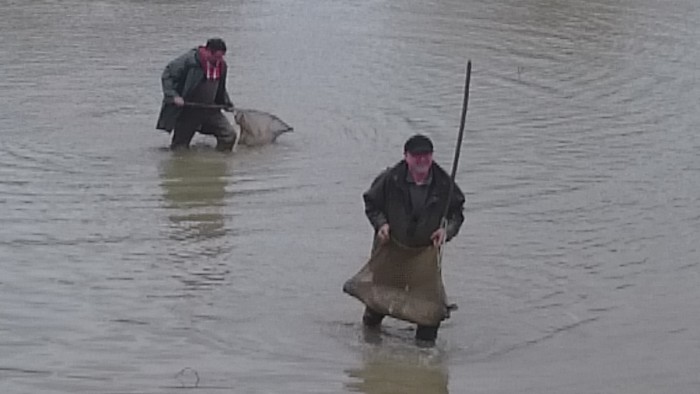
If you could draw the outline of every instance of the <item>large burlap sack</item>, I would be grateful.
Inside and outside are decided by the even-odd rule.
[[[344,284],[343,291],[360,300],[368,307],[376,312],[421,325],[434,326],[449,316],[444,286],[439,265],[438,248],[432,246],[421,248],[406,247],[392,240],[376,247],[370,259],[361,270]]]

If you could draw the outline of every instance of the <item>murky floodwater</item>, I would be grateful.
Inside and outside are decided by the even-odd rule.
[[[329,1],[20,1],[0,0],[0,125],[0,384],[4,393],[342,393],[700,393],[699,267],[700,141],[698,134],[700,7],[694,0],[474,0],[385,2]],[[470,106],[458,180],[468,196],[467,219],[460,235],[448,245],[444,270],[448,294],[461,307],[443,327],[435,350],[415,349],[409,324],[388,320],[382,345],[364,342],[359,323],[361,304],[341,292],[342,283],[359,269],[367,256],[371,235],[360,197],[378,171],[400,159],[404,138],[421,131],[435,139],[437,161],[450,167],[459,120],[466,59],[474,61]],[[212,36],[221,36],[229,42],[230,92],[236,105],[272,112],[296,128],[275,145],[223,155],[213,152],[211,140],[199,136],[194,152],[178,155],[167,152],[168,136],[154,129],[160,101],[160,72],[167,61]]]

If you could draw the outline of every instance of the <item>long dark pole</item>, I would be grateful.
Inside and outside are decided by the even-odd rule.
[[[465,86],[463,103],[459,133],[451,172],[451,181],[446,204],[443,216],[443,223],[447,220],[452,196],[454,192],[456,173],[458,166],[463,138],[468,105],[471,69],[471,60],[469,60],[467,64]]]

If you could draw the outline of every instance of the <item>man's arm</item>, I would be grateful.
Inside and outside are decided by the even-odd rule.
[[[381,226],[388,223],[385,213],[385,186],[388,170],[386,170],[376,177],[371,186],[363,195],[365,206],[365,214],[376,231],[378,231]]]
[[[446,240],[448,241],[458,234],[464,219],[463,211],[465,202],[465,198],[459,187],[455,184],[452,198],[448,212],[446,232]]]
[[[227,73],[228,67],[225,61],[222,66],[222,74],[219,86],[217,90],[217,94],[216,103],[228,107],[232,110],[234,106],[231,100],[226,87],[227,81]]]
[[[176,89],[180,81],[186,78],[187,69],[186,65],[186,61],[190,54],[185,54],[170,62],[165,68],[162,74],[161,80],[163,93],[167,101],[172,103],[175,97],[180,97],[180,93]]]

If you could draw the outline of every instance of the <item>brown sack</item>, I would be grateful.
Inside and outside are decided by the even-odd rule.
[[[243,145],[252,146],[268,144],[276,141],[279,136],[284,133],[293,131],[293,128],[274,115],[260,111],[248,109],[236,109],[234,113],[234,118],[240,129],[240,134],[239,143]]]
[[[358,299],[375,312],[421,325],[434,326],[448,316],[445,291],[438,262],[438,248],[431,246],[420,248],[407,247],[392,240],[375,249],[372,257],[361,270],[344,284],[343,291]]]

